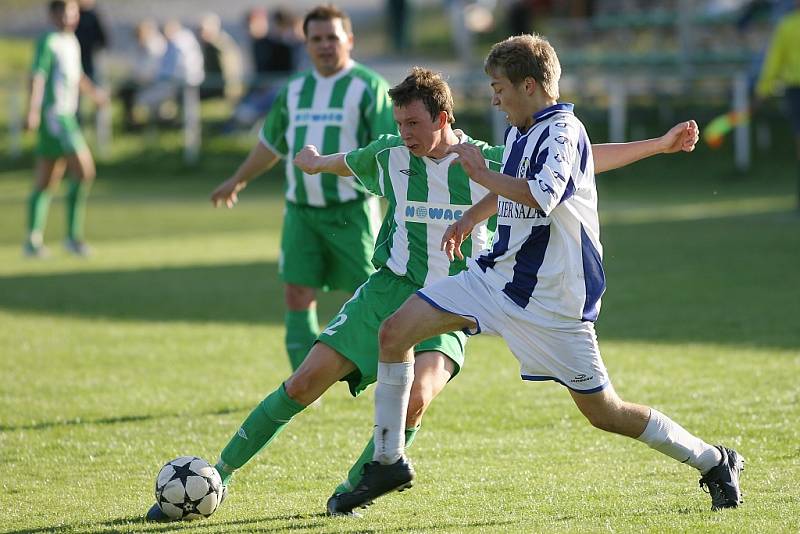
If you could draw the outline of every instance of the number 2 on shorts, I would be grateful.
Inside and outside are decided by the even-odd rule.
[[[335,329],[342,325],[347,319],[347,314],[339,314],[329,325],[323,332],[324,335],[332,336],[336,334],[336,330]]]

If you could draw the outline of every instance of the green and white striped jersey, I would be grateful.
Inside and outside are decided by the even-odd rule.
[[[388,83],[377,73],[352,61],[349,66],[332,76],[324,78],[314,69],[293,76],[278,95],[265,121],[259,136],[262,143],[275,153],[285,159],[286,171],[286,199],[294,204],[321,207],[365,198],[365,189],[350,177],[342,178],[330,173],[307,175],[291,163],[295,155],[308,143],[317,146],[322,154],[347,152],[363,146],[382,134],[397,133],[388,92]]]
[[[346,153],[345,161],[355,177],[370,191],[387,199],[388,207],[376,244],[373,262],[376,268],[386,267],[399,276],[405,276],[417,285],[422,286],[466,269],[466,261],[457,259],[451,263],[440,249],[441,239],[447,227],[462,216],[463,212],[489,192],[485,187],[470,180],[460,164],[451,165],[458,155],[450,154],[442,160],[413,156],[398,135],[385,135],[365,147]],[[488,221],[476,226],[471,235],[460,247],[465,258],[473,256],[489,245],[497,220],[493,217]],[[463,134],[460,141],[474,143],[481,149],[488,167],[500,171],[504,146],[492,147],[482,141],[476,141]]]
[[[32,74],[41,74],[45,76],[46,81],[41,110],[43,116],[54,114],[59,115],[74,115],[77,111],[79,95],[79,85],[82,72],[80,48],[74,33],[70,32],[53,32],[45,33],[37,42],[35,55],[32,67]]]

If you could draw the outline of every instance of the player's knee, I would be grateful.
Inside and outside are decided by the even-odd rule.
[[[397,322],[394,316],[389,316],[381,325],[379,331],[379,343],[382,351],[394,351],[399,349],[403,338],[398,334]]]
[[[310,308],[315,299],[315,292],[313,288],[288,284],[286,284],[284,293],[286,306],[291,310],[305,310]]]
[[[619,405],[613,404],[605,404],[583,412],[590,424],[596,428],[607,432],[621,434],[625,427],[624,415]]]

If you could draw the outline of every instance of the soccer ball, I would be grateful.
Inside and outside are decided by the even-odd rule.
[[[158,475],[155,486],[155,496],[158,506],[165,515],[172,519],[195,519],[209,517],[217,508],[223,496],[223,484],[217,471],[207,462],[199,457],[191,456],[183,456],[167,462],[161,469]]]

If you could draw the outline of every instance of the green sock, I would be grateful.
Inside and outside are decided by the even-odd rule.
[[[217,466],[224,483],[229,479],[235,469],[240,468],[273,439],[285,426],[293,416],[305,409],[303,405],[290,398],[282,384],[262,401],[249,415],[231,439],[222,452]]]
[[[286,330],[285,343],[291,366],[293,371],[299,367],[314,343],[319,332],[318,321],[316,307],[307,310],[291,311],[287,311],[285,317],[285,324]]]
[[[70,184],[66,199],[67,231],[67,238],[77,241],[82,240],[87,198],[89,193],[90,186],[87,182],[74,180]]]
[[[40,242],[45,229],[49,207],[51,199],[51,194],[46,190],[34,190],[29,199],[28,222],[28,228],[29,236],[39,236]],[[37,245],[42,243],[33,243]]]
[[[362,469],[365,464],[373,460],[374,450],[374,442],[371,437],[369,442],[358,459],[349,470],[347,480],[341,483],[335,490],[335,494],[352,491],[361,479]],[[414,440],[416,434],[420,427],[407,428],[405,432],[405,448],[410,447]]]

